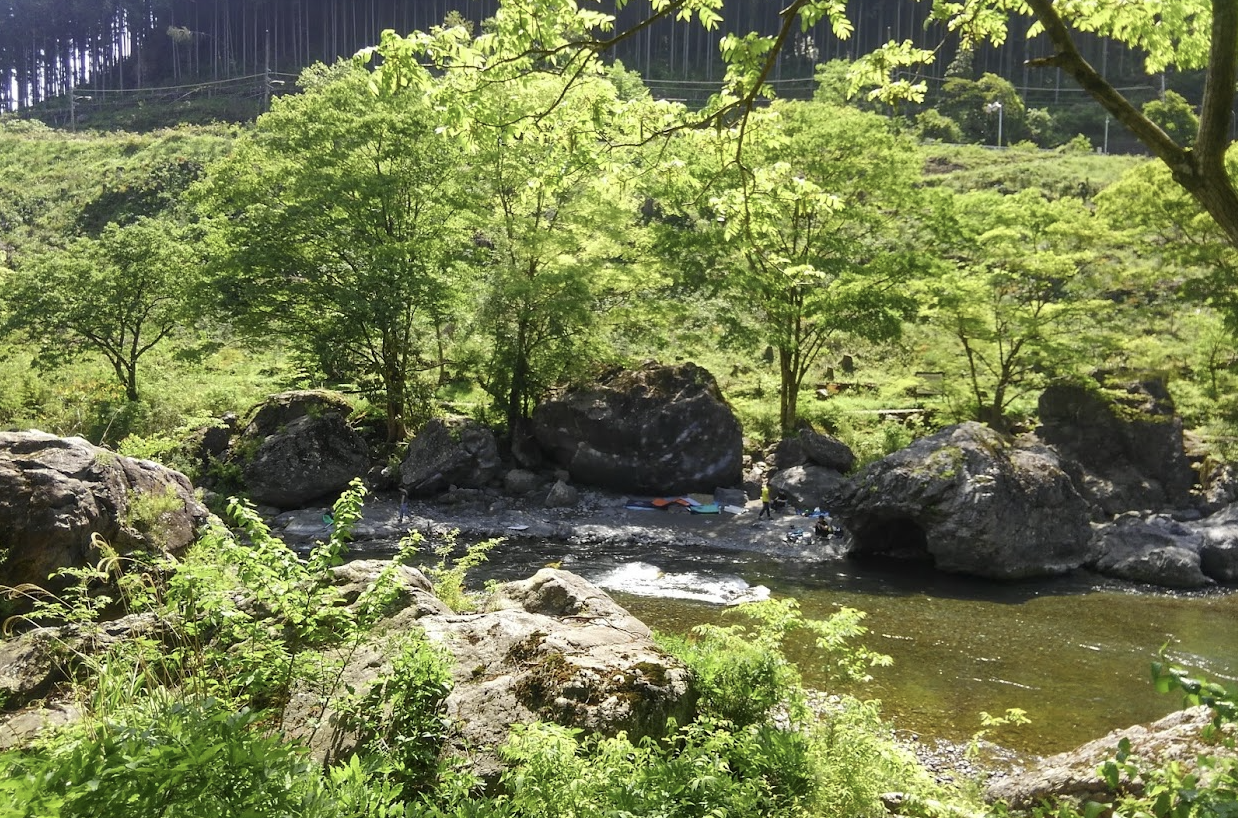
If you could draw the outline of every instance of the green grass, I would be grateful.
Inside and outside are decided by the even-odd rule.
[[[1066,148],[1046,149],[1021,144],[1000,150],[976,145],[927,145],[923,147],[927,184],[945,186],[957,192],[992,189],[1013,193],[1029,188],[1039,188],[1056,197],[1079,196],[1084,193],[1088,199],[1101,189],[1117,181],[1123,173],[1151,159],[1146,157],[1078,152]]]
[[[202,425],[229,412],[241,413],[271,394],[298,385],[298,374],[276,346],[260,351],[225,346],[198,359],[185,354],[186,348],[152,351],[143,361],[139,378],[142,401],[129,405],[111,370],[98,360],[85,357],[74,364],[47,371],[32,369],[30,354],[19,346],[9,345],[0,356],[0,427],[11,429],[37,428],[61,436],[81,436],[93,442],[115,445],[130,434],[143,437],[172,436],[185,426]]]

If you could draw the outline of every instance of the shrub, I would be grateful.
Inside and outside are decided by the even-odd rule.
[[[0,756],[0,794],[0,816],[14,816],[171,815],[195,817],[310,815],[322,813],[315,806],[319,776],[304,751],[258,729],[259,714],[243,709],[238,712],[214,699],[173,700],[168,695],[157,695],[135,704],[120,717],[87,726],[81,732],[42,749],[26,753],[11,751]]]
[[[915,130],[921,140],[933,140],[955,144],[963,142],[963,132],[956,121],[934,109],[926,109],[915,116]]]

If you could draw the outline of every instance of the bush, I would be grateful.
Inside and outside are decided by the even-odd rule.
[[[915,130],[920,140],[934,140],[953,144],[963,142],[963,132],[956,121],[934,109],[928,109],[919,113],[915,118]]]
[[[49,748],[27,753],[11,751],[0,756],[0,791],[9,797],[0,800],[0,816],[133,816],[174,815],[188,817],[319,815],[316,805],[320,776],[303,751],[257,729],[262,715],[243,709],[238,712],[214,699],[175,701],[163,694],[137,703],[119,717],[86,727],[79,735],[63,738]]]

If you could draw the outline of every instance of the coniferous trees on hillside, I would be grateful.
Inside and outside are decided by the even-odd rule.
[[[454,12],[478,24],[495,12],[499,0],[6,0],[0,3],[0,111],[23,108],[66,94],[68,89],[85,85],[111,92],[161,85],[208,82],[262,74],[268,70],[294,74],[315,61],[331,62],[376,42],[382,29],[391,28],[401,33],[429,29]],[[682,84],[667,89],[667,96],[685,96],[694,81],[717,81],[723,72],[717,45],[722,34],[777,30],[781,5],[757,0],[725,0],[722,24],[715,33],[670,15],[620,43],[612,55],[646,78]],[[941,28],[924,26],[931,4],[915,0],[850,0],[848,13],[856,29],[847,41],[834,37],[824,21],[801,34],[780,59],[774,79],[811,78],[814,63],[857,56],[887,41],[911,39],[932,48],[944,44],[935,63],[924,70],[933,80],[941,80],[952,61],[957,42]],[[1035,88],[1058,97],[1071,89],[1052,70],[1027,67],[1025,60],[1047,54],[1047,43],[1028,39],[1023,25],[1000,47],[982,47],[971,62],[975,73],[997,73],[1021,88]],[[1110,77],[1135,76],[1142,71],[1141,61],[1126,48],[1093,37],[1083,44],[1088,59]],[[618,30],[636,27],[649,13],[648,2],[630,2],[618,13]],[[601,0],[602,9],[613,10],[614,0]]]

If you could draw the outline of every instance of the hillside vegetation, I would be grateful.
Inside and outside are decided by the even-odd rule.
[[[709,163],[729,150],[722,144],[672,144],[674,172],[627,180],[623,163],[648,161],[634,154],[528,156],[518,171],[536,179],[540,168],[577,162],[576,174],[612,173],[611,187],[582,195],[571,174],[557,187],[528,194],[563,204],[554,221],[503,221],[501,215],[536,202],[504,202],[505,189],[464,191],[451,177],[509,173],[515,156],[505,147],[488,172],[478,156],[467,167],[448,153],[403,158],[366,179],[350,175],[358,160],[388,139],[414,139],[418,110],[400,111],[408,124],[381,131],[392,114],[329,71],[307,73],[308,94],[283,100],[257,126],[187,126],[147,133],[58,131],[12,119],[0,126],[0,220],[5,229],[7,354],[1,364],[0,422],[108,442],[150,442],[251,404],[273,389],[323,385],[351,392],[379,429],[396,421],[410,432],[431,413],[456,410],[501,425],[519,421],[547,388],[604,364],[654,358],[695,360],[716,373],[754,440],[772,439],[789,423],[787,396],[796,396],[794,416],[840,435],[870,459],[942,425],[972,416],[1010,426],[1033,420],[1037,390],[1055,378],[1095,381],[1100,373],[1166,378],[1190,425],[1218,445],[1230,437],[1233,347],[1210,301],[1208,256],[1166,252],[1163,233],[1147,216],[1169,189],[1167,176],[1146,161],[1065,148],[916,145],[879,116],[819,104],[785,103],[769,121],[771,153],[758,127],[749,134],[751,156],[763,157],[766,234],[751,237],[725,227],[727,195],[701,199],[706,182],[723,194],[727,183]],[[145,220],[168,226],[184,256],[110,263],[110,281],[129,263],[143,276],[169,263],[179,305],[166,334],[137,363],[138,400],[128,400],[113,360],[75,327],[68,297],[92,279],[74,265],[102,249],[107,225],[133,230]],[[401,290],[418,312],[387,330],[406,332],[403,379],[384,376],[394,362],[367,357],[366,338],[340,339],[330,316],[362,315]],[[367,279],[338,279],[339,291],[295,292],[278,286],[296,269],[358,263],[351,253],[366,254]],[[452,202],[435,223],[407,221],[370,236],[370,219],[398,195]],[[355,119],[319,128],[318,145],[299,135],[324,106],[346,111],[340,92],[357,100]],[[228,231],[246,207],[270,219],[249,240]],[[544,317],[539,347],[510,349],[522,326]],[[797,211],[818,221],[799,234],[778,225]],[[746,243],[755,239],[781,255],[755,263]],[[831,161],[810,167],[796,151],[826,152]],[[411,245],[422,228],[437,236],[437,249]],[[898,422],[879,420],[886,409],[921,409]],[[61,302],[20,297],[63,286]],[[877,180],[867,168],[876,161],[900,174]],[[423,193],[404,178],[407,172],[435,180]],[[513,393],[509,380],[523,366],[529,381]],[[306,259],[301,249],[312,241],[329,251]],[[115,303],[85,304],[86,312],[124,309]],[[799,164],[813,188],[795,190]],[[547,275],[545,288],[523,274],[530,269]],[[337,158],[326,152],[352,132]],[[306,209],[328,219],[306,224]],[[798,303],[784,294],[813,293]],[[360,124],[371,110],[375,128]]]

